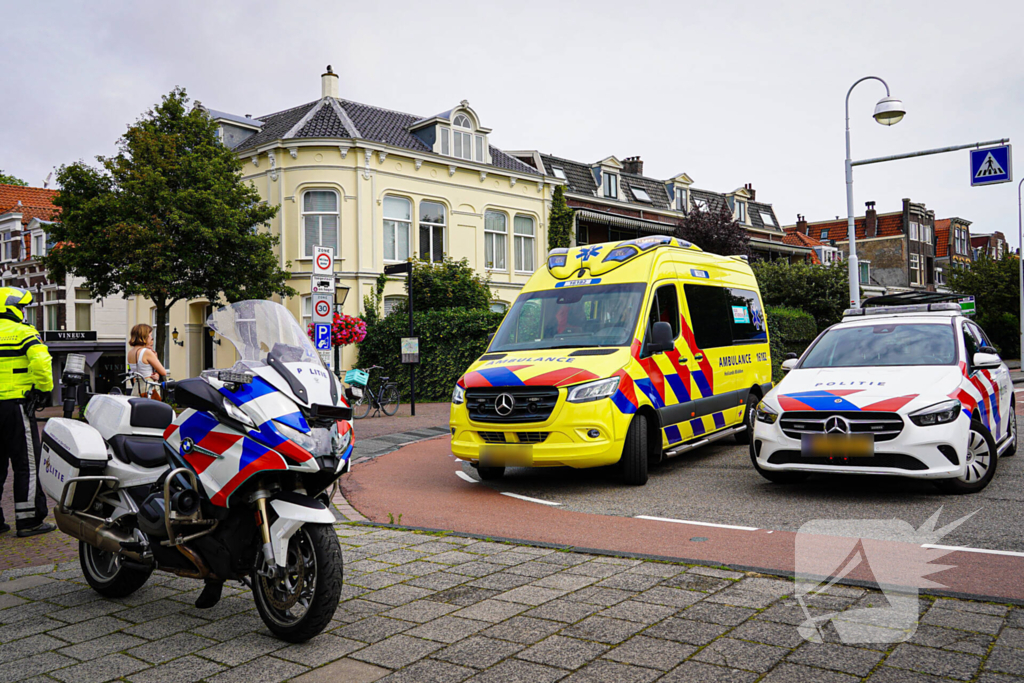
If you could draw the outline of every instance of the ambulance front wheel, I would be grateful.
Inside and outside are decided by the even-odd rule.
[[[760,400],[756,393],[750,392],[747,397],[745,405],[743,424],[746,428],[742,431],[736,433],[734,436],[736,443],[745,445],[750,443],[754,427],[755,414],[756,408]]]
[[[623,483],[637,486],[646,484],[648,477],[648,424],[647,417],[640,412],[633,417],[627,433],[620,462],[621,476]]]

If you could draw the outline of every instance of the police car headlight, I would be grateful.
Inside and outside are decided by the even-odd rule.
[[[254,429],[256,428],[254,421],[242,410],[231,402],[228,398],[223,398],[223,406],[227,415],[233,419],[245,425]]]
[[[779,416],[777,412],[763,402],[758,404],[755,413],[755,417],[757,421],[769,424],[774,424],[777,420]]]
[[[957,400],[948,400],[922,409],[914,412],[909,415],[910,420],[915,424],[919,426],[929,426],[949,423],[956,420],[961,410],[961,403]]]
[[[578,385],[570,389],[567,397],[567,401],[575,403],[580,403],[593,401],[609,397],[615,393],[619,385],[620,377],[614,377]]]
[[[465,391],[460,385],[456,385],[453,391],[451,402],[454,404],[460,404],[464,403],[465,397]]]

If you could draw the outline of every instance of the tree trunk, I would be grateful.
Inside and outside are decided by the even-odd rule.
[[[168,367],[168,361],[165,357],[166,341],[167,334],[166,330],[167,324],[168,308],[165,300],[154,300],[155,308],[155,350],[158,358],[162,365],[166,368]]]

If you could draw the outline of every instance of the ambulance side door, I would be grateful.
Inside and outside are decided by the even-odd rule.
[[[736,423],[742,418],[742,409],[737,402],[729,402],[729,396],[739,392],[744,381],[743,360],[733,347],[733,295],[728,287],[709,284],[688,282],[683,285],[691,331],[690,367],[694,400],[717,398],[717,400],[695,402],[697,416],[704,424],[695,426],[694,434],[698,435],[702,425],[704,432],[711,432]]]

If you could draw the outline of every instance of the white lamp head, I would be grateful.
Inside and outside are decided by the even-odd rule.
[[[890,126],[895,124],[902,120],[906,113],[902,101],[890,97],[886,97],[879,101],[876,105],[873,116],[877,122],[883,125]]]

